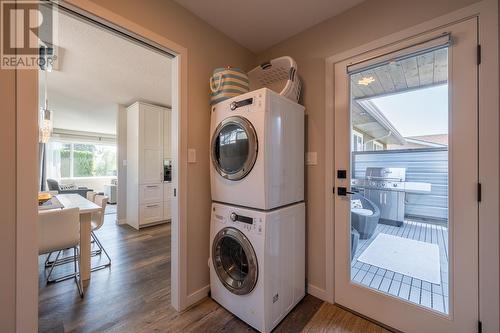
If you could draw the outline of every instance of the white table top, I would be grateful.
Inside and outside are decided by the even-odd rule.
[[[102,208],[98,205],[77,194],[59,194],[55,196],[58,197],[57,198],[65,208],[79,208],[80,214],[85,213],[99,212]]]

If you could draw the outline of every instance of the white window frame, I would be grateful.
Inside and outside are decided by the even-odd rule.
[[[377,141],[373,141],[373,151],[377,151],[384,150],[384,148],[383,144]]]
[[[61,175],[60,180],[79,179],[96,179],[117,178],[117,175],[113,176],[88,176],[80,177],[74,175],[74,145],[77,144],[95,145],[110,146],[115,146],[115,152],[117,164],[116,167],[118,173],[118,147],[116,143],[108,142],[99,143],[99,142],[86,141],[78,140],[74,141],[65,139],[61,139],[57,138],[58,139],[51,140],[51,142],[55,142],[63,144],[70,144],[70,173],[69,177],[64,177]]]
[[[364,151],[364,135],[360,132],[353,129],[352,128],[351,146],[352,151]],[[355,138],[356,137],[361,139],[361,149],[354,149],[356,146],[356,148],[358,147],[357,142],[354,140]]]

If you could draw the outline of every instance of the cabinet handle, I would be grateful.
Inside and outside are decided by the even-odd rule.
[[[158,185],[148,185],[145,187],[150,188],[158,188]]]
[[[160,206],[157,204],[153,204],[155,205],[149,205],[145,206],[148,208],[152,208]]]

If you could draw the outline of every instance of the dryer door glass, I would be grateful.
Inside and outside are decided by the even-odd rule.
[[[255,162],[257,155],[257,137],[254,129],[250,122],[244,118],[240,117],[229,117],[219,124],[212,139],[212,159],[214,166],[220,175],[229,180],[239,180],[245,177],[251,170]]]
[[[241,232],[234,228],[225,228],[218,233],[214,240],[212,250],[212,257],[215,270],[219,278],[228,290],[235,294],[242,295],[250,293],[253,289],[257,281],[258,270],[257,267],[257,259],[252,246],[247,238]]]

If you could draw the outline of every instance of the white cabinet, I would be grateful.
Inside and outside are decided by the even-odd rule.
[[[163,204],[161,203],[156,203],[152,204],[140,205],[140,224],[145,225],[158,222],[163,220]]]
[[[172,134],[171,125],[172,127],[171,120],[171,113],[169,109],[169,112],[165,112],[164,115],[164,132],[169,134],[168,135],[164,135],[163,148],[163,154],[164,158],[169,159],[173,158],[172,157],[171,150],[172,141],[172,137],[171,132]]]
[[[140,185],[140,195],[139,199],[141,203],[152,203],[165,201],[163,199],[163,185],[161,184],[148,184],[146,185]]]
[[[165,144],[170,145],[170,109],[141,102],[136,102],[127,108],[127,223],[137,229],[143,226],[154,224],[167,220],[165,213],[165,204],[166,200],[164,192],[163,161],[168,151],[170,155],[170,146],[166,151]],[[167,120],[169,126],[165,125]]]
[[[171,220],[172,216],[172,208],[171,210],[173,195],[172,190],[172,185],[173,184],[165,182],[163,186],[163,199],[164,197],[163,205],[163,216],[164,220]]]

